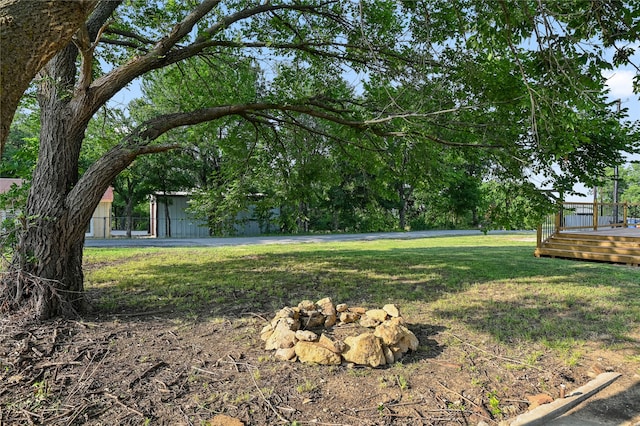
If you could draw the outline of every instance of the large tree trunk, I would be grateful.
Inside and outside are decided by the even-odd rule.
[[[38,94],[41,119],[40,148],[19,236],[12,261],[0,281],[0,311],[27,310],[26,314],[44,320],[58,315],[69,316],[85,309],[82,264],[82,256],[85,230],[102,195],[113,178],[134,160],[136,153],[127,151],[111,152],[86,172],[81,181],[78,180],[78,162],[85,131],[90,118],[106,98],[97,100],[86,84],[76,87],[78,50],[73,43],[68,44],[41,69],[43,76],[39,83]],[[87,22],[89,38],[95,38],[100,28],[121,1],[102,2]],[[45,2],[14,2],[29,5],[36,11],[42,6],[57,10],[55,5],[64,3],[69,7],[94,5],[94,1],[74,2]],[[2,118],[4,127],[4,104],[5,96],[4,87],[10,74],[5,71],[3,59],[2,90],[3,103]],[[88,83],[89,72],[84,72],[81,81]],[[30,28],[31,18],[25,18],[26,26]],[[3,53],[6,33],[3,28]],[[49,28],[38,28],[45,32]]]
[[[2,98],[0,105],[0,154],[4,145],[14,113],[21,97],[36,74],[55,54],[68,44],[72,36],[84,22],[97,2],[96,0],[52,1],[2,0],[0,4],[0,46],[2,46],[2,60],[0,66],[0,91]]]
[[[14,308],[27,307],[35,318],[44,319],[59,315],[68,315],[83,309],[82,251],[84,243],[84,232],[93,212],[99,201],[99,197],[88,197],[78,205],[70,206],[68,196],[78,181],[78,161],[87,121],[81,121],[70,100],[74,84],[76,48],[70,44],[45,67],[48,78],[43,79],[38,94],[41,110],[41,128],[39,156],[26,206],[24,225],[11,265],[10,273],[3,277],[3,297],[9,295]]]
[[[82,263],[82,255],[84,240],[65,241],[60,235],[65,233],[60,226],[43,226],[37,221],[31,225],[31,230],[25,234],[19,251],[14,257],[12,267],[7,277],[11,277],[13,285],[7,289],[13,297],[14,309],[21,308],[26,308],[31,316],[38,319],[46,319],[61,315],[66,316],[72,316],[85,311]]]
[[[51,163],[39,166],[35,174],[27,204],[25,225],[14,254],[9,275],[3,277],[4,293],[12,296],[14,308],[26,305],[35,318],[45,319],[60,315],[69,315],[84,310],[83,291],[82,254],[84,242],[84,232],[91,214],[93,203],[85,208],[90,213],[72,217],[66,206],[66,195],[68,190],[63,189],[64,182],[57,182],[54,176],[62,173],[53,173],[51,167],[57,167]],[[42,183],[49,177],[51,183]],[[43,126],[43,131],[51,127]],[[66,167],[59,163],[58,167]]]

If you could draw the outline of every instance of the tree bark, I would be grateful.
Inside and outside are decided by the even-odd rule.
[[[167,237],[171,237],[171,222],[169,204],[169,200],[165,193],[164,199],[165,221],[165,236]]]
[[[2,99],[0,106],[0,153],[2,152],[12,119],[19,102],[26,89],[37,73],[52,57],[68,44],[73,35],[84,22],[97,3],[98,0],[54,1],[0,0],[0,45],[2,49],[2,61],[0,67],[0,95]]]
[[[126,235],[127,239],[132,237],[133,223],[133,196],[129,196],[127,200],[125,208],[126,224]]]
[[[18,306],[28,306],[35,318],[44,319],[59,315],[67,315],[84,310],[82,260],[82,251],[84,243],[84,232],[104,190],[95,196],[73,201],[77,204],[70,207],[68,197],[78,180],[78,161],[87,121],[78,120],[78,114],[69,94],[73,92],[77,51],[73,44],[70,44],[52,59],[43,70],[47,76],[40,84],[38,94],[41,112],[41,128],[39,156],[25,210],[24,228],[14,254],[9,275],[2,279],[3,293],[13,295],[13,303]],[[12,284],[11,275],[19,285]]]

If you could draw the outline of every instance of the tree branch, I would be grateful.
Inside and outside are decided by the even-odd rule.
[[[141,52],[146,53],[149,51],[142,49],[141,48],[138,44],[137,44],[131,41],[125,40],[114,39],[106,37],[101,37],[100,42],[105,44],[117,46],[121,46],[130,48],[141,51]]]
[[[122,4],[123,0],[101,0],[98,4],[93,12],[89,17],[86,24],[89,34],[90,39],[98,41],[101,30],[106,29],[105,26],[109,19],[120,4]]]
[[[147,121],[140,126],[125,139],[126,143],[136,145],[147,144],[168,131],[178,127],[212,121],[227,116],[244,114],[259,111],[273,110],[297,112],[357,129],[372,128],[375,123],[370,124],[360,121],[347,119],[318,110],[305,105],[285,105],[270,103],[254,103],[250,104],[228,105],[202,109],[185,113],[177,113],[162,115]]]
[[[122,36],[127,38],[132,39],[146,45],[153,45],[153,41],[140,35],[136,33],[115,28],[108,28],[105,32],[105,34],[112,34]],[[130,45],[135,47],[141,50],[141,46],[137,45],[130,41]]]
[[[162,58],[176,45],[178,41],[190,33],[195,25],[208,13],[216,6],[220,3],[220,0],[205,0],[197,7],[179,23],[178,23],[168,35],[157,42],[155,46],[146,54],[140,57],[136,57],[123,65],[95,80],[91,88],[93,91],[92,106],[93,104],[92,113],[107,102],[112,96],[136,78],[151,70],[167,65]]]
[[[126,169],[138,156],[148,154],[164,152],[181,147],[177,144],[157,145],[145,145],[133,146],[120,144],[110,150],[89,167],[66,197],[66,202],[69,207],[71,220],[88,220],[98,204],[103,194],[119,173]],[[94,207],[88,209],[84,207],[89,203]]]
[[[347,25],[340,16],[329,14],[320,10],[321,5],[292,5],[288,4],[272,5],[268,2],[258,6],[241,10],[224,17],[209,28],[203,31],[194,42],[185,47],[176,48],[178,42],[190,33],[195,25],[208,13],[219,4],[221,0],[206,0],[172,29],[169,34],[157,42],[151,50],[142,56],[133,59],[127,63],[105,75],[95,80],[92,86],[94,93],[92,100],[95,109],[100,107],[112,96],[136,78],[149,71],[163,67],[197,55],[207,48],[217,47],[238,48],[265,48],[284,49],[305,51],[312,54],[344,60],[348,60],[361,65],[367,63],[367,59],[354,57],[345,53],[324,51],[315,48],[332,46],[345,50],[356,50],[360,47],[339,43],[281,43],[271,44],[264,42],[249,42],[245,43],[211,39],[214,35],[228,28],[239,21],[267,12],[286,10],[311,13],[328,18],[340,23],[343,27]],[[109,43],[138,48],[135,44],[123,41],[108,40]],[[393,52],[383,52],[388,56]]]
[[[156,44],[152,50],[152,53],[162,55],[175,46],[177,42],[190,33],[195,25],[208,13],[219,4],[221,0],[205,0],[179,23],[175,25],[172,31],[167,36],[163,38]]]
[[[76,90],[82,92],[88,88],[91,82],[92,74],[93,53],[94,49],[90,40],[88,30],[86,25],[82,25],[72,40],[78,49],[81,55],[81,61],[80,74]]]
[[[273,12],[281,10],[289,10],[303,12],[313,12],[317,11],[319,6],[313,5],[291,5],[287,4],[275,5],[271,5],[269,1],[267,1],[258,6],[241,10],[222,19],[202,33],[202,35],[197,38],[193,44],[197,45],[205,43],[209,40],[216,34],[222,30],[231,26],[231,25],[247,18],[267,12]]]
[[[352,141],[348,141],[335,135],[317,129],[300,122],[300,121],[288,114],[289,121],[279,118],[269,114],[261,113],[254,113],[251,115],[242,116],[244,118],[252,123],[266,125],[273,129],[277,133],[273,124],[274,122],[283,125],[288,124],[299,128],[313,135],[319,136],[336,141],[340,144],[345,144],[349,143],[358,147],[364,150],[369,150],[369,148],[358,144]]]
[[[90,86],[92,79],[92,69],[95,49],[101,37],[102,32],[109,26],[107,22],[98,29],[97,34],[93,37],[95,41],[91,41],[91,36],[87,25],[82,25],[75,36],[72,40],[78,49],[82,57],[81,62],[80,77],[75,91],[83,92]]]

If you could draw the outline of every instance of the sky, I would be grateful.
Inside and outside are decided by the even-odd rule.
[[[613,100],[620,99],[623,108],[628,108],[629,112],[629,118],[632,120],[640,120],[640,103],[637,95],[633,93],[633,78],[636,71],[629,68],[621,68],[610,73],[612,74],[606,74],[607,84],[610,89],[609,99]]]

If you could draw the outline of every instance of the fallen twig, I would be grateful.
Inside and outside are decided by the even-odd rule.
[[[76,409],[73,416],[71,418],[67,423],[67,426],[68,426],[72,425],[75,420],[89,405],[85,404],[79,409]],[[52,422],[57,418],[52,418],[54,419],[50,419],[48,420]]]
[[[171,313],[174,311],[170,309],[163,309],[165,310],[160,310],[144,312],[121,313],[117,314],[110,314],[110,316],[117,317],[131,317],[148,316],[152,315],[161,314]]]
[[[266,322],[268,322],[270,321],[263,316],[262,315],[250,312],[245,312],[241,314],[243,315],[247,315],[259,318]]]
[[[236,371],[239,372],[238,364],[232,356],[228,354],[227,356],[230,360],[231,358],[232,363],[235,367]]]
[[[425,418],[416,408],[412,407],[413,413],[414,411],[417,417],[418,418],[422,420],[425,420]]]
[[[195,366],[192,366],[191,368],[197,371],[211,375],[216,375],[216,373],[212,371],[203,369]]]
[[[508,402],[523,403],[530,404],[530,401],[526,400],[518,399],[509,399],[507,398],[502,401]]]
[[[117,396],[109,393],[105,393],[104,395],[115,400],[116,403],[126,409],[144,418],[145,416],[144,414],[139,411],[132,408],[121,402]]]
[[[67,396],[66,402],[68,403],[75,394],[80,390],[80,386],[84,384],[84,380],[88,380],[95,375],[98,369],[99,369],[106,358],[110,351],[108,349],[104,355],[94,368],[93,370],[86,379],[84,378],[85,374],[88,370],[93,362],[97,353],[93,354],[93,355],[89,363],[83,371],[80,377],[76,386],[71,390]]]
[[[42,369],[52,367],[56,367],[70,365],[82,365],[82,362],[76,361],[60,361],[58,362],[49,362],[38,365],[35,367]]]
[[[497,424],[497,422],[493,420],[490,416],[486,416],[488,415],[488,413],[485,408],[477,404],[473,401],[459,393],[445,386],[445,385],[438,381],[436,381],[438,384],[446,390],[452,393],[470,403],[479,410],[483,412],[485,414],[480,414],[476,412],[477,415],[495,424]]]
[[[420,400],[408,402],[388,403],[381,403],[382,406],[383,405],[390,408],[414,405],[423,403],[425,399],[420,399]],[[375,406],[357,409],[352,410],[356,413],[364,411],[375,410],[377,410],[380,405]]]
[[[60,407],[52,411],[58,413],[54,417],[46,418],[47,424],[54,424],[54,422],[60,419],[67,417],[75,411],[78,412],[77,408],[72,406],[67,406],[64,410]],[[66,424],[71,424],[73,420],[77,417],[78,414],[75,414]],[[86,405],[85,405],[79,410],[80,412],[85,409]]]
[[[465,397],[459,393],[449,388],[439,381],[436,381],[438,384],[446,390],[467,401],[473,405],[473,406],[478,407],[478,404],[477,404],[471,400]]]
[[[164,361],[160,361],[150,367],[142,373],[129,383],[129,389],[131,389],[134,385],[153,372],[158,369],[162,367],[167,365]]]
[[[267,399],[257,383],[253,374],[249,374],[253,382],[255,387],[263,400],[267,405],[281,421],[285,423],[289,423],[289,421],[280,414]],[[235,361],[231,355],[227,355],[233,362],[231,363],[235,365],[237,371],[239,372],[238,365],[243,365],[249,368],[253,368],[257,370],[256,367],[248,363],[240,363]],[[212,375],[216,375],[216,373],[203,369],[198,367],[192,366],[192,369],[205,373]],[[221,361],[221,362],[225,363],[225,361]]]
[[[83,328],[87,329],[92,327],[96,325],[93,323],[87,323],[79,321],[71,320],[69,321],[72,323],[74,323],[78,325]]]
[[[23,408],[22,407],[21,411],[25,416],[29,425],[33,425],[35,424],[33,421],[32,416],[35,417],[40,417],[35,413],[31,412]]]
[[[535,369],[539,371],[543,371],[545,370],[534,365],[511,358],[504,357],[490,352],[472,344],[463,340],[463,339],[454,334],[450,332],[443,332],[454,337],[464,344],[469,346],[490,356],[497,359],[522,365]]]
[[[267,405],[281,421],[288,424],[290,422],[282,416],[273,406],[267,399],[262,391],[258,385],[256,380],[253,374],[251,372],[250,376],[255,386],[263,400]]]

